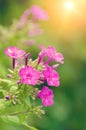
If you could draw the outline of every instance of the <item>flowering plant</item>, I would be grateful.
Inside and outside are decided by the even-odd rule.
[[[46,12],[38,6],[36,5],[34,5],[28,9],[25,10],[23,14],[20,18],[19,20],[14,20],[12,24],[9,28],[1,26],[0,27],[0,41],[1,43],[14,45],[14,44],[18,46],[19,46],[19,42],[22,46],[23,44],[23,48],[26,45],[32,45],[37,42],[38,37],[42,35],[44,31],[43,30],[40,24],[40,21],[46,21],[48,18],[48,16]]]
[[[8,73],[6,78],[5,78],[2,76],[0,76],[0,91],[2,95],[0,98],[0,114],[2,118],[7,120],[7,119],[15,121],[17,123],[23,124],[24,125],[28,127],[32,130],[36,130],[37,129],[27,124],[26,120],[29,116],[29,115],[34,113],[40,117],[43,113],[44,115],[44,110],[41,108],[44,106],[50,106],[54,104],[54,94],[52,89],[51,86],[59,87],[60,85],[60,77],[56,69],[58,67],[59,63],[63,64],[64,62],[64,58],[62,54],[55,51],[57,50],[52,46],[48,46],[48,48],[43,47],[45,46],[40,45],[40,47],[41,51],[39,52],[38,57],[34,60],[32,60],[30,52],[27,53],[23,50],[22,50],[15,46],[10,46],[5,49],[5,54],[12,59],[12,69],[8,69]],[[34,21],[38,19],[45,20],[47,17],[47,15],[45,15],[43,10],[36,6],[32,6],[31,9],[31,10],[26,10],[24,13],[24,14],[20,20],[18,27],[21,28],[26,22],[27,17],[32,10],[33,20],[35,20]],[[42,102],[43,103],[39,103],[43,105],[40,106],[38,103],[38,100]],[[34,30],[33,33],[31,31],[31,36],[36,33]],[[50,64],[54,61],[55,64]],[[39,14],[38,12],[39,10]]]

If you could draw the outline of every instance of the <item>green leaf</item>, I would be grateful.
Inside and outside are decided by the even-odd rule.
[[[30,99],[29,96],[27,96],[24,98],[24,102],[27,106],[31,107]]]
[[[24,121],[26,116],[26,115],[27,114],[23,114],[19,115],[19,121],[21,125]]]
[[[7,84],[12,83],[12,81],[5,79],[1,79],[0,77],[0,82],[9,83]]]
[[[1,116],[1,118],[4,122],[9,123],[7,122],[19,124],[19,120],[18,116]]]
[[[13,73],[13,70],[9,69],[7,70],[11,73]]]
[[[4,99],[0,99],[0,114],[5,110],[8,105],[9,107],[10,102],[6,102]]]

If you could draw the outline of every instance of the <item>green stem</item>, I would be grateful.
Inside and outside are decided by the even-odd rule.
[[[29,125],[25,122],[23,122],[23,125],[27,127],[31,130],[38,130],[38,129],[34,127]]]
[[[11,113],[10,116],[18,115],[25,114],[32,112],[33,111],[21,111],[23,112],[19,112]]]
[[[26,114],[34,111],[32,110],[28,111],[24,111],[12,113],[8,115],[0,115],[1,116],[13,116],[17,115]]]

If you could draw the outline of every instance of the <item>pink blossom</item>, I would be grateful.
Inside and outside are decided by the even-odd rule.
[[[52,67],[48,66],[47,66],[45,70],[43,70],[42,74],[44,75],[45,81],[46,79],[49,86],[54,86],[58,87],[60,84],[59,78],[60,79],[59,75]]]
[[[19,50],[17,47],[11,46],[10,47],[5,49],[5,51],[6,55],[14,59],[21,58],[25,53],[25,51],[23,50]]]
[[[63,64],[64,62],[63,63],[64,58],[62,54],[61,53],[57,53],[55,48],[53,46],[49,46],[47,50],[47,56],[53,60],[55,60],[55,61]]]
[[[41,45],[40,44],[41,52],[39,54],[39,58],[38,65],[41,61],[42,63],[44,58],[46,55],[46,51],[47,53],[46,49],[47,48],[45,48]]]
[[[44,62],[48,64],[49,63],[52,61],[55,61],[63,64],[64,62],[64,60],[63,62],[64,58],[62,54],[61,53],[57,53],[55,48],[53,46],[49,46],[47,49],[42,46],[40,46],[41,50],[40,54],[39,52],[39,57],[43,57],[41,58],[48,57],[49,58],[48,61]]]
[[[18,28],[21,29],[27,22],[28,17],[30,13],[30,10],[28,9],[26,10],[25,10],[18,23]]]
[[[20,71],[20,76],[23,84],[36,85],[40,77],[40,73],[35,69],[31,66],[26,66],[25,68],[21,68]]]
[[[59,63],[64,64],[64,60],[63,62],[64,58],[63,55],[60,53],[56,53],[56,59],[55,57],[56,62],[61,62]]]
[[[53,96],[53,91],[46,86],[44,86],[40,92],[39,91],[38,96],[42,101],[43,106],[49,106],[53,105],[54,101],[53,100],[54,94]]]
[[[38,6],[34,5],[31,7],[31,12],[34,18],[38,20],[47,20],[48,18],[48,16],[46,12]]]
[[[25,10],[20,20],[21,22],[26,20],[28,17],[30,13],[30,10],[28,9],[26,10]]]
[[[47,53],[46,51],[48,57],[52,59],[55,59],[56,55],[56,50],[53,46],[49,46],[47,50],[46,49]]]

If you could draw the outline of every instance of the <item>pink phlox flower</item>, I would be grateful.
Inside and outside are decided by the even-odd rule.
[[[9,47],[5,49],[5,54],[10,57],[15,59],[20,58],[25,54],[25,51],[24,50],[20,50],[16,47],[12,46]]]
[[[49,106],[53,105],[54,101],[53,100],[54,94],[53,96],[53,91],[46,86],[43,86],[42,90],[38,93],[38,96],[42,101],[43,106]]]
[[[64,58],[62,54],[61,53],[57,53],[55,48],[53,46],[49,46],[47,49],[42,46],[40,47],[41,49],[41,53],[40,51],[39,56],[43,57],[41,58],[48,57],[49,58],[47,62],[44,63],[50,63],[51,61],[55,61],[63,64],[64,63],[63,59],[64,61]]]
[[[61,62],[59,63],[64,64],[64,60],[63,62],[64,58],[64,56],[60,53],[56,53],[56,57],[55,58],[56,62]]]
[[[47,56],[53,60],[55,60],[55,61],[60,63],[63,64],[64,62],[64,60],[63,62],[64,58],[62,54],[61,53],[57,53],[56,50],[53,46],[49,46],[47,50]]]
[[[18,23],[18,28],[21,29],[27,22],[27,20],[30,14],[30,10],[28,9],[26,10],[25,10]]]
[[[45,46],[41,45],[39,47],[41,48],[41,52],[39,53],[39,57],[45,58],[43,57],[47,56],[47,49],[43,47]]]
[[[53,46],[49,46],[47,49],[47,53],[46,53],[48,57],[54,60],[56,55],[56,50]]]
[[[25,68],[21,68],[19,74],[20,72],[20,76],[23,84],[36,85],[40,77],[40,72],[35,69],[31,66],[26,66]]]
[[[40,52],[38,57],[39,57],[38,65],[40,62],[43,62],[43,60],[46,55],[46,47],[45,49],[42,45],[38,46],[41,48],[41,52]]]
[[[31,7],[31,12],[34,18],[38,20],[43,20],[44,21],[48,19],[48,16],[46,12],[38,6],[34,5]]]
[[[20,20],[23,21],[25,21],[28,17],[30,13],[30,10],[28,9],[26,10],[25,10]]]
[[[52,67],[48,66],[46,66],[46,69],[42,71],[42,75],[43,74],[45,79],[46,79],[49,86],[54,86],[58,87],[60,84],[59,78],[60,79],[58,72],[55,71]]]

